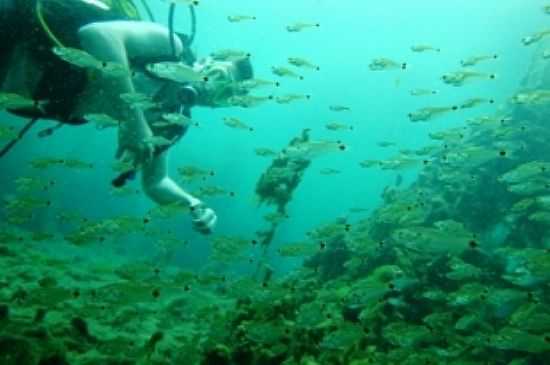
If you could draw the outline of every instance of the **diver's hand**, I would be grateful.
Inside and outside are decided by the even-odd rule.
[[[194,229],[203,234],[211,234],[217,222],[217,217],[215,212],[210,208],[206,207],[206,205],[200,201],[191,204],[191,214],[193,218],[193,223]]]

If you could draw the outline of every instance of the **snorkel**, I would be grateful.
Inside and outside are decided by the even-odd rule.
[[[174,2],[172,2],[169,9],[168,19],[168,23],[170,43],[173,58],[177,57],[175,43],[175,37],[176,35],[174,29],[174,21],[176,5]],[[195,6],[190,4],[189,6],[191,21],[191,28],[190,35],[184,45],[186,47],[190,47],[194,40],[196,33],[196,15],[194,7]]]

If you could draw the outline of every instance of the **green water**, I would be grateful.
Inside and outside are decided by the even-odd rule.
[[[286,365],[343,364],[479,364],[550,365],[550,222],[547,118],[550,101],[550,43],[543,32],[535,44],[523,45],[522,38],[548,30],[545,1],[393,0],[382,2],[349,0],[203,1],[196,7],[197,33],[191,49],[199,60],[223,48],[249,51],[255,78],[280,81],[281,86],[253,90],[251,94],[275,98],[257,107],[192,107],[192,120],[197,122],[177,144],[169,148],[169,172],[183,188],[197,195],[207,186],[224,190],[220,195],[199,197],[217,213],[218,222],[210,236],[193,231],[190,212],[159,207],[144,194],[139,174],[120,191],[112,187],[118,129],[99,130],[92,124],[63,127],[45,139],[36,134],[57,122],[41,120],[0,162],[0,218],[0,364],[282,364]],[[311,141],[338,143],[346,148],[304,157],[310,163],[299,175],[284,208],[284,217],[271,224],[265,216],[276,212],[277,205],[261,203],[256,189],[261,178],[284,148],[307,128]],[[187,165],[214,172],[213,176],[191,182],[182,181],[177,170]],[[175,31],[189,34],[191,19],[183,0],[175,9]],[[42,158],[75,159],[93,166],[73,169],[65,163],[38,169],[35,163]],[[150,0],[149,5],[158,23],[167,26],[169,2]],[[17,131],[27,121],[3,111],[0,126]],[[444,83],[443,74],[475,71],[462,86]],[[429,108],[450,108],[414,124],[407,115]],[[289,66],[288,57],[301,57],[318,66],[319,70]],[[303,76],[303,80],[275,76],[271,69],[283,66]],[[309,95],[309,99],[279,105],[275,97],[288,94]],[[237,118],[253,128],[253,132],[227,127],[223,118]],[[368,66],[381,57],[399,64],[377,72]],[[468,68],[460,63],[473,56],[495,56]],[[297,32],[287,32],[286,27],[295,23],[320,24]],[[254,151],[266,147],[276,155],[261,158]],[[256,16],[255,20],[227,21],[234,15]],[[326,127],[332,122],[353,127],[335,131]],[[414,89],[435,91],[424,96],[411,96]],[[471,98],[479,98],[479,106],[461,107]],[[438,50],[411,51],[422,44]],[[330,106],[346,106],[349,110],[336,113]],[[144,19],[143,2],[135,1]],[[268,240],[261,231],[273,233]]]

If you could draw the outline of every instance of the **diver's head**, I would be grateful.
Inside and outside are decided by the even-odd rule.
[[[237,95],[243,95],[248,92],[238,86],[243,81],[253,78],[253,69],[249,58],[245,57],[229,61],[221,61],[215,60],[209,57],[196,64],[195,68],[204,75],[207,81],[198,88],[198,103],[202,105],[212,106],[213,107],[227,105],[230,98]]]

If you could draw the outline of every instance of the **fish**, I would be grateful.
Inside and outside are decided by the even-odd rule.
[[[205,181],[206,177],[211,177],[215,175],[215,172],[211,170],[207,170],[203,169],[193,166],[185,166],[177,168],[177,169],[178,174],[184,179],[189,181],[192,180],[200,178],[201,179]]]
[[[30,162],[31,167],[32,167],[36,169],[44,169],[48,168],[52,166],[61,165],[64,163],[64,160],[59,158],[50,158],[44,157],[46,158],[41,158],[35,159]]]
[[[124,77],[130,75],[130,70],[124,65],[116,62],[102,61],[96,58],[87,52],[80,49],[68,47],[53,47],[52,52],[62,60],[75,66],[81,68],[100,71],[106,75],[112,77]]]
[[[165,147],[170,146],[173,144],[173,140],[170,140],[161,136],[152,136],[144,139],[144,143],[150,144],[155,147]]]
[[[450,254],[456,257],[471,248],[471,241],[475,240],[475,236],[465,228],[461,223],[451,220],[435,222],[432,227],[416,227],[404,228],[395,230],[392,236],[399,244],[403,244],[407,247],[416,249],[427,254],[435,254],[439,255],[446,254]]]
[[[397,62],[387,58],[375,58],[369,65],[369,69],[373,71],[395,70],[396,69],[406,70],[407,66],[407,62]]]
[[[421,53],[429,51],[440,52],[441,52],[441,49],[436,47],[431,46],[429,45],[421,44],[419,45],[415,45],[411,46],[411,51],[418,53]]]
[[[234,193],[228,191],[222,188],[215,186],[202,186],[197,193],[198,196],[203,197],[211,197],[227,195],[230,196],[234,196]]]
[[[223,118],[224,125],[228,126],[228,127],[236,129],[247,130],[251,132],[255,130],[254,129],[237,118],[231,117],[227,117]]]
[[[391,147],[393,147],[397,145],[395,142],[386,141],[382,141],[377,143],[377,146],[384,148]]]
[[[94,164],[76,159],[65,159],[63,160],[59,160],[62,161],[63,166],[74,169],[92,169],[94,168]]]
[[[132,75],[132,73],[130,69],[124,65],[116,62],[102,62],[101,65],[100,71],[105,75],[109,77],[117,78],[122,77],[127,77],[131,75]]]
[[[116,188],[112,188],[109,193],[113,196],[120,197],[126,197],[131,196],[138,195],[141,193],[139,189],[134,188],[130,186],[122,186],[124,187]]]
[[[249,58],[251,57],[251,53],[245,51],[232,49],[223,49],[211,53],[210,55],[214,60],[223,61],[231,61],[245,58]]]
[[[394,185],[395,187],[399,187],[402,183],[403,182],[403,178],[402,174],[397,174],[396,177]]]
[[[0,110],[11,109],[24,109],[29,108],[36,109],[42,109],[42,103],[22,96],[14,93],[0,93]]]
[[[404,170],[421,166],[423,161],[418,159],[405,156],[397,156],[397,157],[390,159],[379,161],[379,167],[383,170],[391,170],[395,171],[400,170]],[[423,160],[427,162],[429,160]]]
[[[341,173],[341,171],[336,169],[330,168],[324,168],[320,170],[320,174],[323,175],[336,175]]]
[[[62,60],[80,68],[101,70],[102,66],[102,62],[87,52],[83,51],[84,50],[68,47],[53,47],[52,52]]]
[[[499,182],[510,184],[518,183],[532,179],[544,174],[550,174],[550,163],[541,161],[532,161],[520,165],[513,169],[507,172],[498,178]]]
[[[336,122],[332,122],[325,125],[325,128],[332,131],[342,131],[347,130],[351,131],[355,128],[351,125]]]
[[[381,165],[381,161],[377,160],[364,160],[359,163],[361,167],[366,168],[376,167],[380,167]]]
[[[275,98],[275,102],[279,104],[288,104],[294,101],[305,100],[309,100],[311,99],[311,95],[307,94],[285,94],[287,95],[283,95],[277,96]]]
[[[264,96],[244,95],[234,95],[228,99],[228,103],[233,106],[239,106],[244,108],[255,107],[260,105],[268,101],[275,100],[273,95]]]
[[[550,90],[539,89],[539,90],[520,92],[514,95],[510,100],[511,103],[519,105],[544,105],[550,103]]]
[[[284,220],[289,218],[289,216],[288,215],[277,212],[273,213],[269,213],[264,215],[263,218],[266,222],[273,224],[278,224]]]
[[[150,109],[155,109],[159,108],[159,105],[153,101],[151,97],[141,93],[133,92],[131,93],[124,93],[120,95],[121,100],[125,102],[130,108],[135,109],[147,110]]]
[[[299,257],[310,256],[318,252],[319,248],[311,243],[306,242],[304,243],[286,244],[278,248],[277,251],[278,254],[283,257]]]
[[[116,172],[121,173],[123,173],[134,169],[134,164],[130,162],[119,160],[117,161],[111,165],[111,169]]]
[[[166,0],[169,1],[171,3],[184,5],[191,6],[196,6],[200,5],[200,0]]]
[[[298,67],[313,69],[319,71],[320,71],[320,67],[317,65],[303,58],[295,57],[289,57],[288,60],[289,64]]]
[[[199,126],[199,124],[193,121],[185,115],[177,113],[165,113],[161,116],[163,120],[152,123],[154,127],[162,128],[166,128],[174,126],[187,127],[192,125]]]
[[[464,67],[470,67],[475,66],[479,63],[485,61],[498,59],[500,57],[496,54],[492,54],[494,55],[485,55],[473,56],[460,61],[461,66]]]
[[[495,101],[493,99],[481,98],[470,98],[463,102],[459,107],[461,109],[466,109],[473,108],[482,104],[494,104]]]
[[[291,33],[300,32],[306,29],[311,28],[318,28],[320,27],[320,23],[319,23],[298,22],[286,26],[286,30]]]
[[[250,79],[239,82],[237,87],[244,90],[248,91],[259,88],[269,86],[275,87],[279,87],[281,86],[280,82],[276,81],[272,81],[260,79]]]
[[[95,166],[93,164],[76,159],[49,158],[42,158],[36,159],[31,161],[30,163],[33,168],[40,169],[45,169],[54,166],[64,166],[69,168],[80,169],[91,169]]]
[[[150,72],[154,75],[160,78],[184,84],[189,83],[203,83],[208,81],[208,77],[203,75],[191,67],[181,62],[160,62],[146,65],[146,70]]]
[[[32,177],[20,177],[15,180],[16,191],[19,193],[28,193],[34,191],[36,192],[41,191],[45,191],[52,187],[56,185],[56,181],[54,180],[49,181],[44,181],[40,179]]]
[[[285,77],[298,79],[303,81],[304,77],[287,68],[283,67],[275,67],[275,66],[271,68],[273,74],[280,77]]]
[[[17,137],[18,133],[15,131],[14,127],[12,127],[0,125],[0,140],[11,140]]]
[[[330,105],[329,108],[329,110],[336,112],[352,111],[351,110],[351,108],[347,106],[341,105]]]
[[[486,73],[469,70],[464,71],[460,71],[452,72],[444,74],[441,78],[444,83],[450,85],[457,87],[463,86],[465,82],[469,81],[473,79],[478,79],[495,80],[497,75],[490,73]]]
[[[229,22],[234,23],[246,21],[257,20],[257,18],[256,16],[246,15],[231,15],[227,17],[227,18]]]
[[[120,121],[117,120],[105,114],[85,114],[84,119],[91,123],[95,124],[96,128],[96,129],[101,130],[118,127],[120,125]]]
[[[278,153],[273,150],[268,148],[256,148],[254,151],[257,156],[263,157],[267,157],[276,156],[277,154]]]
[[[323,154],[333,152],[343,151],[347,150],[347,146],[340,141],[332,141],[321,140],[317,141],[312,141],[300,142],[289,146],[282,150],[282,155],[291,158],[304,158],[306,159],[316,157]]]
[[[452,106],[450,107],[426,107],[410,113],[409,112],[408,117],[411,122],[415,122],[428,121],[436,117],[440,116],[449,112],[458,110],[458,106]]]
[[[423,89],[412,89],[414,90],[410,90],[409,93],[412,96],[419,96],[434,95],[438,93],[438,91],[437,90]]]
[[[521,41],[523,45],[528,46],[538,42],[549,35],[550,35],[550,29],[546,30],[544,30],[522,38]]]

